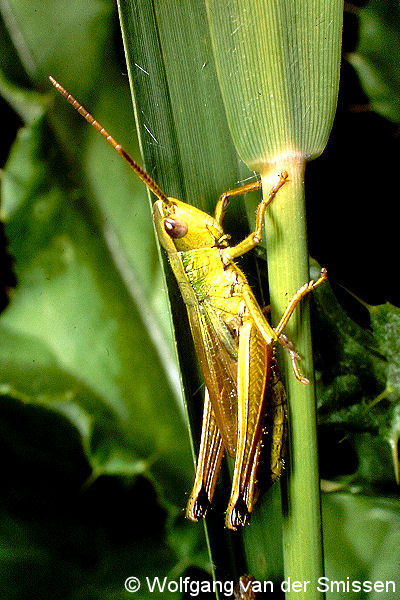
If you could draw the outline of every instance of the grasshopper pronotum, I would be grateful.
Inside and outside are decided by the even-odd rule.
[[[152,179],[87,111],[81,104],[50,76],[53,85],[123,158],[158,199],[153,206],[153,216],[159,241],[168,254],[170,264],[178,283],[188,314],[193,339],[206,387],[200,448],[194,485],[186,510],[186,517],[195,521],[205,514],[212,500],[222,459],[225,452],[235,459],[231,494],[226,515],[226,527],[233,530],[246,523],[254,505],[257,472],[263,440],[263,425],[266,417],[270,425],[270,479],[272,483],[280,476],[283,464],[286,411],[286,396],[275,365],[274,346],[278,341],[290,354],[294,371],[298,380],[305,384],[309,381],[300,374],[297,366],[298,354],[282,332],[299,301],[327,278],[327,271],[322,269],[320,279],[305,284],[294,296],[277,326],[273,328],[266,319],[244,275],[233,261],[259,244],[261,240],[265,209],[288,178],[286,170],[280,173],[276,184],[258,206],[255,230],[236,246],[229,246],[229,236],[222,230],[222,222],[231,197],[243,194],[261,188],[261,182],[257,181],[224,193],[217,202],[214,217],[179,200],[167,196]]]

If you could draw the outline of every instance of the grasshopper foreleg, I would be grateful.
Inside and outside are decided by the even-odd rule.
[[[229,203],[229,199],[235,196],[242,195],[261,189],[262,185],[260,180],[256,181],[248,184],[228,191],[223,193],[220,197],[217,203],[214,215],[214,217],[218,224],[221,225],[227,209]]]
[[[221,256],[224,263],[227,264],[236,258],[246,253],[261,243],[265,211],[268,206],[272,201],[278,191],[284,184],[288,177],[287,171],[281,171],[277,184],[273,186],[268,194],[259,204],[257,208],[256,219],[256,226],[254,231],[238,244],[232,247],[229,247],[221,251]],[[224,213],[223,206],[227,206],[229,196],[245,193],[261,187],[261,184],[251,189],[251,183],[250,186],[245,186],[236,190],[229,191],[222,195],[217,205],[216,213],[216,217],[222,217]],[[221,208],[218,207],[221,202]]]

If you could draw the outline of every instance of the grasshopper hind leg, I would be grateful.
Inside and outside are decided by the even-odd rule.
[[[249,521],[250,516],[250,512],[246,503],[244,497],[239,497],[236,501],[235,505],[231,507],[227,516],[228,520],[226,526],[230,529],[235,531],[241,526],[245,526]]]
[[[251,470],[247,480],[244,486],[243,492],[239,494],[234,503],[230,502],[226,516],[226,526],[230,529],[235,530],[239,527],[244,526],[249,522],[253,507],[258,498],[259,492],[256,478],[263,444],[261,438],[257,445]]]
[[[254,467],[251,472],[242,495],[236,501],[235,505],[231,507],[227,514],[229,521],[228,527],[235,530],[239,527],[246,525],[249,521],[253,508],[259,497],[281,477],[284,466],[284,458],[286,446],[287,424],[286,394],[278,372],[272,375],[271,398],[267,409],[262,439],[259,440],[254,458]],[[257,473],[261,478],[257,480]]]
[[[202,486],[198,492],[192,493],[187,506],[186,513],[187,518],[193,521],[197,522],[200,518],[205,517],[209,508],[211,504],[211,501],[207,492],[206,488]]]
[[[256,479],[262,445],[264,415],[265,407],[265,393],[273,358],[272,344],[266,344],[264,339],[250,315],[246,315],[239,336],[238,367],[238,392],[237,439],[231,495],[228,506],[225,523],[227,528],[234,530],[248,521],[253,508],[256,494]]]
[[[248,523],[255,504],[260,494],[276,482],[282,474],[286,444],[287,426],[287,415],[286,394],[274,356],[267,351],[265,369],[268,376],[262,412],[259,416],[259,421],[262,426],[253,438],[253,444],[256,444],[253,458],[234,483],[231,497],[226,516],[226,526],[233,530]]]
[[[203,413],[202,432],[195,479],[192,491],[186,509],[186,517],[192,521],[196,521],[205,516],[210,505],[213,497],[224,452],[221,435],[220,435],[213,410],[210,402],[208,390],[206,388]]]

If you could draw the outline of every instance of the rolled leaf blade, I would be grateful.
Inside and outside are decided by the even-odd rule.
[[[250,168],[262,173],[265,169],[263,165],[285,156],[301,156],[307,159],[315,158],[324,150],[335,114],[339,78],[343,2],[337,1],[315,0],[311,2],[285,2],[274,0],[250,4],[241,0],[232,0],[222,3],[217,0],[207,0],[208,13],[220,85],[234,142],[239,154]]]

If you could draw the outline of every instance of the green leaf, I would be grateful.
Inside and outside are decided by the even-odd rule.
[[[91,76],[99,63],[113,9],[113,3],[107,0],[82,4],[79,0],[72,0],[69,4],[67,12],[62,0],[46,0],[36,4],[32,11],[32,4],[27,0],[3,0],[1,6],[1,11],[11,39],[27,74],[45,89],[47,75],[57,69],[63,69],[65,85],[73,82],[78,69],[82,76],[81,85],[86,84],[86,91],[90,88]],[[49,31],[51,23],[57,24],[62,35],[62,43],[55,43],[56,37]],[[91,31],[92,35],[88,37],[87,32]],[[70,60],[66,61],[66,55]]]
[[[242,176],[248,177],[250,171],[238,166],[238,158],[232,144],[218,85],[209,36],[207,18],[204,3],[187,0],[178,3],[171,1],[158,3],[119,1],[121,22],[139,133],[146,169],[167,194],[188,202],[212,213],[220,193],[235,186]],[[196,376],[197,368],[184,307],[171,279],[171,274],[168,270],[173,315],[181,367],[190,406],[189,411],[195,423],[199,423],[203,401],[202,384]],[[232,576],[232,566],[227,545],[221,544],[219,528],[223,529],[222,513],[228,500],[228,490],[221,508],[216,509],[218,519],[213,527],[211,544],[218,555],[212,556],[215,564]],[[226,230],[238,237],[243,227],[243,209],[240,202],[232,202]],[[230,230],[229,223],[234,223]]]
[[[234,142],[239,154],[249,167],[263,174],[270,162],[276,163],[278,169],[285,156],[301,156],[309,160],[321,154],[326,144],[335,114],[339,79],[342,15],[343,3],[339,1],[317,0],[310,2],[289,2],[275,1],[255,3],[250,9],[248,3],[242,0],[232,0],[222,3],[217,0],[206,0],[220,85]]]
[[[0,536],[0,589],[3,596],[12,599],[55,597],[82,600],[90,597],[95,600],[128,599],[132,594],[125,590],[125,581],[130,577],[139,578],[142,587],[136,595],[139,599],[164,598],[166,594],[157,590],[150,594],[146,581],[147,576],[151,583],[156,574],[162,582],[175,570],[177,578],[182,574],[179,558],[165,540],[161,515],[156,513],[157,505],[154,498],[142,481],[137,481],[135,486],[122,485],[116,478],[102,477],[83,494],[76,486],[76,475],[79,470],[79,463],[71,452],[72,443],[66,447],[64,470],[60,471],[57,462],[47,464],[42,455],[36,463],[32,459],[30,464],[40,481],[43,498],[36,498],[38,482],[32,485],[29,474],[25,473],[25,486],[15,488],[14,474],[14,490],[18,495],[18,517],[2,505]],[[30,443],[25,446],[19,439],[19,451],[26,450],[32,453],[32,441],[29,435],[29,425],[35,424],[39,431],[43,425],[51,425],[42,413],[41,419],[26,420],[27,426],[25,434]],[[146,504],[153,509],[153,523],[144,524],[132,520],[132,511],[138,516],[146,510]],[[180,598],[180,592],[168,594],[168,598]],[[60,447],[56,443],[53,448],[55,458]],[[43,450],[43,438],[36,451]],[[60,427],[53,421],[58,433]],[[21,576],[26,572],[30,577]]]
[[[170,194],[211,213],[220,194],[233,186],[240,176],[237,165],[237,156],[232,144],[216,76],[209,36],[205,9],[202,3],[185,0],[185,2],[144,3],[120,1],[120,11],[132,90],[136,107],[136,117],[143,151],[147,167],[162,188]]]
[[[21,132],[7,167],[4,184],[5,210],[11,252],[14,256],[18,283],[10,305],[1,319],[2,341],[4,345],[2,381],[5,390],[19,398],[48,404],[54,407],[59,403],[75,404],[96,421],[96,431],[92,434],[100,447],[90,448],[89,458],[96,472],[114,472],[116,457],[122,473],[139,468],[132,463],[132,454],[146,459],[140,470],[158,469],[168,461],[173,472],[177,453],[182,454],[182,470],[185,464],[185,447],[176,444],[177,433],[183,425],[171,399],[168,383],[160,374],[162,370],[157,352],[143,325],[140,310],[127,288],[103,236],[102,223],[88,213],[78,190],[57,181],[56,174],[65,171],[61,156],[52,157],[45,149],[44,141],[50,134],[41,122]],[[147,364],[143,363],[135,351],[137,347],[147,347]],[[90,402],[83,392],[85,386],[102,401]],[[30,360],[33,365],[27,382],[25,369]],[[148,423],[156,424],[160,411],[164,418],[152,429]],[[32,378],[35,371],[37,380],[32,388]]]
[[[176,403],[177,385],[172,351],[167,333],[169,325],[160,326],[158,310],[162,310],[158,256],[154,243],[150,213],[140,187],[119,158],[87,129],[87,125],[63,106],[62,100],[51,115],[62,152],[57,151],[53,135],[41,120],[21,132],[3,176],[3,211],[18,281],[11,303],[1,320],[4,363],[2,374],[3,390],[24,401],[45,403],[67,414],[88,438],[84,442],[88,457],[95,472],[132,473],[145,472],[159,482],[163,491],[168,471],[172,479],[169,500],[181,499],[188,486],[191,470],[183,420]],[[28,27],[29,3],[7,4],[5,14],[13,35],[30,55],[38,57],[37,71],[48,73],[56,41],[53,36],[46,36],[46,23],[41,10],[32,15],[33,23]],[[123,140],[128,138],[126,125],[130,120],[129,100],[124,101],[116,114],[113,92],[125,90],[110,55],[107,73],[103,78],[97,98],[100,112]],[[100,11],[81,13],[79,18],[98,25],[88,53],[99,65],[111,12],[104,5]],[[84,63],[79,63],[74,74],[81,88],[94,85]],[[65,47],[62,63],[52,72],[62,79],[62,72],[72,60],[78,47]],[[81,53],[88,42],[84,27],[78,40]],[[146,347],[145,361],[135,350]],[[77,131],[85,130],[84,142]],[[68,17],[79,23],[73,12]],[[63,20],[67,29],[72,23]]]
[[[36,478],[44,456],[51,454],[55,469],[64,460],[60,448],[68,448],[73,431],[74,452],[86,466],[76,494],[86,499],[106,475],[131,479],[142,473],[157,489],[157,501],[168,509],[170,516],[180,511],[192,481],[193,469],[181,402],[178,377],[164,295],[164,288],[148,203],[142,186],[119,158],[55,92],[46,77],[52,73],[91,109],[129,150],[138,158],[129,91],[110,37],[117,24],[112,2],[102,2],[78,11],[73,4],[69,13],[62,2],[46,2],[35,12],[29,2],[1,3],[14,40],[21,46],[22,61],[26,67],[26,56],[39,57],[30,73],[46,93],[41,97],[29,87],[29,77],[22,78],[10,59],[5,71],[13,92],[28,100],[34,95],[48,108],[47,120],[29,118],[30,126],[21,131],[2,177],[2,210],[18,282],[7,309],[0,319],[2,407],[7,395],[20,410],[13,438],[22,458],[22,471],[32,453],[31,439],[22,449],[22,422],[41,431],[39,456],[28,466],[33,475],[32,497],[42,493],[45,504],[50,491],[37,491]],[[144,503],[132,504],[125,520],[132,538],[114,552],[120,559],[118,575],[111,574],[113,546],[107,539],[93,560],[97,566],[91,570],[82,565],[64,575],[63,566],[69,555],[52,551],[57,540],[64,537],[51,521],[32,515],[33,527],[38,524],[49,542],[47,552],[44,548],[38,568],[29,560],[34,586],[41,570],[43,577],[42,597],[54,588],[51,573],[58,569],[62,581],[69,580],[60,594],[103,598],[119,596],[132,567],[135,575],[164,575],[174,568],[178,576],[189,561],[187,553],[181,556],[168,545],[163,521],[155,519],[156,505]],[[4,532],[4,560],[13,566],[2,571],[13,574],[30,567],[18,560],[10,561],[15,549],[8,530]],[[203,530],[187,525],[187,541],[204,553]],[[40,428],[29,417],[33,407],[42,407],[42,413],[56,416],[53,420],[42,418]],[[136,528],[152,531],[152,523],[158,523],[158,535],[142,544]],[[23,581],[15,587],[17,597],[24,597]],[[48,26],[48,16],[60,25],[56,32]],[[7,415],[2,413],[1,430],[8,430]],[[149,560],[137,559],[146,545]],[[79,543],[69,551],[79,558]],[[59,486],[52,472],[49,476],[57,491]],[[70,450],[71,469],[78,467]],[[7,590],[8,578],[0,581]],[[60,443],[52,447],[53,435]],[[50,97],[56,98],[49,108]],[[117,506],[109,508],[118,514]]]
[[[324,320],[318,320],[316,342],[319,355],[324,356],[324,361],[319,365],[320,373],[318,378],[319,400],[319,419],[321,424],[329,428],[338,429],[351,440],[358,457],[358,469],[350,476],[346,476],[347,483],[356,482],[366,488],[378,485],[392,486],[399,477],[398,450],[400,404],[398,342],[400,334],[400,309],[392,305],[366,306],[371,316],[371,330],[365,330],[347,316],[326,283],[315,295],[320,314],[324,314]]]
[[[324,543],[326,555],[326,575],[329,579],[328,585],[333,584],[332,592],[327,595],[331,600],[339,600],[344,597],[351,599],[360,598],[360,592],[352,588],[353,581],[368,582],[382,581],[384,583],[394,581],[395,592],[391,585],[383,596],[394,600],[397,596],[400,582],[398,574],[400,523],[398,500],[379,497],[373,498],[342,493],[323,496]],[[382,596],[382,589],[378,591],[364,591],[364,597],[374,600]],[[349,591],[344,587],[349,582]],[[338,584],[333,582],[343,582]]]
[[[32,90],[21,90],[18,86],[11,83],[7,80],[4,74],[0,70],[0,93],[8,102],[25,122],[30,122],[35,120],[41,116],[48,103],[46,98],[42,95]]]
[[[399,70],[392,67],[400,62],[400,10],[398,2],[391,0],[373,0],[359,11],[359,21],[360,25],[359,42],[355,52],[349,53],[348,59],[357,71],[364,89],[370,100],[372,109],[388,119],[396,123],[400,123],[400,109],[398,100],[400,93],[400,81]]]
[[[371,316],[371,324],[378,346],[380,352],[385,359],[386,383],[387,391],[397,397],[400,392],[400,359],[398,349],[398,342],[400,334],[400,309],[388,303],[383,305],[369,307],[369,311]]]

